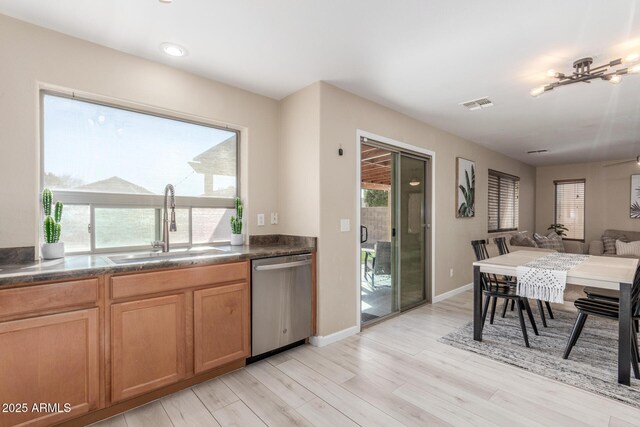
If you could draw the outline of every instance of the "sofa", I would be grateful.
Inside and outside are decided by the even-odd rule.
[[[505,237],[510,250],[510,251],[523,250],[528,250],[552,252],[554,250],[528,246],[524,246],[520,244],[520,237],[526,237],[533,240],[533,233],[526,231],[520,231],[522,232],[501,233],[491,234],[489,238],[492,245],[495,237]],[[562,243],[566,253],[585,254],[589,253],[589,245],[578,241],[569,241],[563,240]],[[497,247],[496,252],[497,254]]]
[[[626,241],[631,242],[640,241],[640,231],[620,230],[613,229],[609,229],[604,231],[603,236],[610,237],[616,239],[622,237],[626,238]],[[603,256],[625,257],[630,258],[637,258],[629,255],[605,254],[604,244],[602,239],[598,239],[593,241],[589,243],[588,249],[588,253],[592,255]]]

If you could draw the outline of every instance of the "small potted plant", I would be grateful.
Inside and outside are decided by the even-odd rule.
[[[44,241],[41,245],[41,251],[43,259],[56,259],[64,257],[64,243],[60,242],[61,230],[61,220],[63,208],[63,204],[59,201],[55,203],[52,217],[52,192],[46,187],[42,193],[42,205],[44,213],[43,231],[44,235]]]
[[[243,217],[243,205],[240,198],[236,197],[235,202],[236,215],[231,217],[230,221],[231,225],[231,232],[232,232],[230,241],[231,245],[239,246],[244,244],[244,236],[242,233],[242,229],[243,225],[242,221]]]
[[[561,237],[565,237],[566,235],[565,231],[568,231],[568,227],[567,229],[563,224],[556,223],[550,225],[547,230],[552,230],[558,235]]]

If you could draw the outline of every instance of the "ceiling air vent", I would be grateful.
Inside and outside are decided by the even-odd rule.
[[[532,150],[527,152],[527,154],[540,154],[548,152],[548,150],[546,149],[541,149],[537,150]]]
[[[486,97],[482,97],[484,98],[479,98],[474,100],[466,101],[459,104],[460,105],[465,107],[472,111],[474,110],[478,110],[484,108],[492,107],[494,104]]]

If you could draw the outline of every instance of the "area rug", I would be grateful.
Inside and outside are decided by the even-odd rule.
[[[577,314],[554,310],[555,320],[547,319],[548,327],[543,329],[538,313],[533,311],[541,335],[535,336],[527,322],[531,348],[525,348],[517,314],[509,311],[506,318],[500,318],[497,312],[494,324],[490,326],[488,317],[483,333],[483,342],[473,341],[473,326],[471,322],[441,338],[440,342],[487,357],[493,360],[516,366],[530,372],[626,403],[640,409],[640,380],[635,379],[632,372],[631,387],[617,384],[617,344],[618,322],[589,316],[583,330],[567,361],[561,358]]]

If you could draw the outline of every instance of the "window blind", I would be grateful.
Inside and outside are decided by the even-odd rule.
[[[492,170],[489,170],[488,209],[488,232],[510,231],[518,229],[519,209],[519,177]]]
[[[554,181],[555,187],[555,224],[563,224],[567,229],[565,239],[580,240],[584,240],[585,230],[584,224],[585,214],[585,179],[562,181]]]

